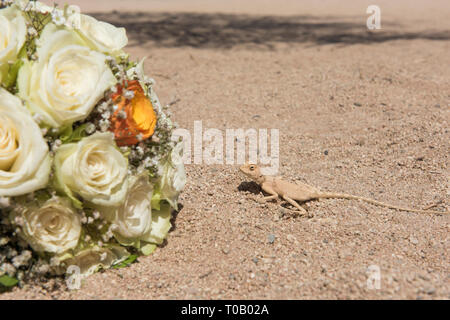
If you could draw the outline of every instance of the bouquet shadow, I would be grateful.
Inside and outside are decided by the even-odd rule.
[[[91,14],[97,18],[127,29],[131,45],[138,46],[182,47],[187,46],[197,48],[229,49],[239,45],[257,45],[264,48],[271,49],[275,43],[285,43],[289,44],[302,43],[310,43],[314,45],[337,44],[345,45],[360,44],[373,44],[396,40],[413,40],[417,39],[436,40],[450,40],[450,30],[437,30],[409,31],[394,22],[383,21],[383,29],[376,32],[371,32],[366,28],[365,21],[360,15],[356,17],[299,15],[289,16],[257,16],[240,14],[177,13],[163,13],[121,12],[113,11],[109,13],[99,13]]]

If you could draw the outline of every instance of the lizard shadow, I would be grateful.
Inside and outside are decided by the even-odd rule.
[[[252,181],[245,181],[241,183],[240,184],[238,187],[238,191],[247,191],[252,193],[256,195],[260,194],[262,190],[261,188],[256,182]]]

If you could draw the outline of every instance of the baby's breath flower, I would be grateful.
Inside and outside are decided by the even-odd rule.
[[[107,252],[102,252],[104,253],[100,254],[100,261],[105,261],[107,257]]]
[[[1,265],[0,268],[1,269],[7,274],[10,276],[14,276],[16,272],[16,268],[11,264],[7,263],[5,263]]]
[[[29,35],[33,37],[38,35],[38,34],[37,30],[33,27],[31,27],[33,26],[29,27],[27,31]]]
[[[20,216],[16,216],[14,220],[14,223],[19,226],[23,226],[24,222],[23,218]]]
[[[61,265],[60,264],[60,260],[58,258],[54,257],[50,259],[50,265],[54,267],[57,266]]]
[[[144,166],[147,168],[151,166],[151,161],[150,157],[146,157],[143,162]]]
[[[63,15],[62,11],[55,9],[51,12],[52,20],[56,25],[60,26],[64,24],[65,24],[66,20],[64,16]]]
[[[28,261],[31,259],[32,255],[31,251],[27,250],[23,250],[21,254],[13,258],[12,261],[13,265],[17,268],[21,267],[22,266],[27,265]]]
[[[96,128],[94,124],[92,123],[87,123],[86,127],[85,129],[86,133],[90,134],[94,133]]]
[[[106,119],[102,119],[104,120],[100,120],[99,123],[101,131],[104,132],[108,130],[110,126],[110,121]]]
[[[98,107],[98,111],[101,112],[105,112],[108,108],[108,103],[106,102],[102,102]]]
[[[8,197],[0,197],[0,208],[6,208],[10,207],[11,203],[10,198]]]
[[[118,118],[122,119],[126,119],[127,117],[127,115],[125,111],[124,110],[120,110],[117,115],[118,117]]]
[[[104,119],[109,119],[111,117],[111,113],[109,111],[105,111],[105,112],[101,114],[101,117]]]
[[[52,147],[52,151],[56,151],[62,144],[62,141],[60,139],[56,139],[53,144]]]
[[[37,268],[37,272],[41,274],[45,274],[49,272],[50,270],[50,266],[47,264],[43,264],[41,265]]]
[[[147,76],[145,76],[145,80],[144,80],[148,86],[152,86],[155,85],[156,81],[154,79]]]
[[[98,220],[100,217],[100,212],[97,210],[96,209],[93,213],[93,215],[94,219]]]
[[[144,154],[144,150],[141,146],[137,146],[136,149],[138,156],[142,157]]]
[[[126,92],[125,90],[124,97],[129,100],[133,99],[135,95],[133,91],[131,91],[127,90]]]

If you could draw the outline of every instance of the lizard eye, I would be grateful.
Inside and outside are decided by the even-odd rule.
[[[250,170],[253,170],[251,171],[255,170],[255,166],[251,165],[253,166],[250,166]]]

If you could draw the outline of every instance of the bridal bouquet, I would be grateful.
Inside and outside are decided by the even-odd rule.
[[[153,81],[144,74],[143,62],[133,62],[123,50],[127,43],[126,31],[77,12],[70,6],[61,8],[47,6],[37,1],[19,1],[1,1],[0,10],[0,250],[0,287],[12,285],[25,278],[45,274],[63,274],[69,266],[76,266],[81,275],[88,275],[99,269],[125,265],[141,254],[148,255],[165,239],[171,226],[171,210],[177,210],[177,199],[185,184],[186,179],[182,157],[182,144],[171,138],[175,126],[168,117],[168,111],[161,106],[153,89]]]

